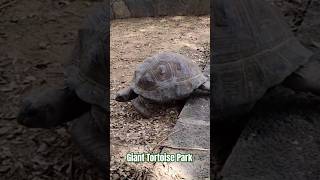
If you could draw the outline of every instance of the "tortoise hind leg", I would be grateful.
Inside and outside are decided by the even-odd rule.
[[[107,175],[107,165],[110,161],[109,152],[109,148],[107,128],[106,114],[101,108],[97,107],[92,107],[91,111],[84,114],[72,122],[71,131],[72,138],[74,143],[78,146],[81,152],[86,159],[98,167],[104,175]]]
[[[132,104],[139,113],[146,118],[150,118],[152,115],[152,113],[154,109],[154,105],[148,100],[142,97],[143,96],[138,96],[138,97],[133,100],[132,99]]]
[[[297,91],[310,92],[316,95],[320,95],[320,52],[318,52],[310,58],[310,61],[288,77],[284,82],[284,85],[292,89]]]

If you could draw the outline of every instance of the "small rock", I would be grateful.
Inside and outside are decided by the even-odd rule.
[[[10,170],[10,166],[3,166],[1,167],[0,168],[0,173],[5,173],[9,171]]]
[[[6,138],[6,139],[10,140],[15,138],[15,135],[13,134],[9,134]]]
[[[14,23],[18,23],[19,19],[18,17],[14,16],[15,17],[11,17],[10,22]]]
[[[32,13],[31,13],[27,15],[27,18],[31,18],[36,17],[36,14]]]
[[[8,36],[9,35],[3,32],[0,32],[0,37],[4,38],[5,40]]]
[[[70,2],[66,0],[61,0],[57,3],[60,5],[65,6],[70,4]]]
[[[291,142],[292,144],[297,145],[300,143],[296,140],[295,140]]]
[[[39,44],[39,48],[43,50],[47,49],[48,45],[46,42],[40,42]]]
[[[43,152],[48,149],[46,148],[48,147],[47,144],[43,143],[41,143],[41,144],[37,150],[37,152]]]
[[[87,7],[91,6],[91,2],[86,2],[88,1],[84,2],[84,3]]]
[[[43,140],[49,144],[53,144],[56,140],[56,137],[52,136],[53,137],[46,138]]]
[[[111,177],[111,179],[116,180],[120,179],[120,176],[117,174],[112,174]]]
[[[9,129],[5,127],[1,128],[0,129],[0,136],[5,135],[8,131]]]
[[[33,76],[28,76],[24,79],[23,83],[29,83],[36,80],[37,79]]]
[[[17,85],[16,84],[15,82],[11,82],[7,87],[4,87],[0,89],[2,92],[9,92],[15,89]]]

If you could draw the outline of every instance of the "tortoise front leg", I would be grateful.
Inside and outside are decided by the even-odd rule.
[[[107,132],[107,124],[105,112],[104,110],[93,105],[91,110],[73,121],[71,127],[70,131],[74,142],[80,149],[82,153],[89,161],[95,165],[101,170],[104,175],[107,175],[107,165],[111,159],[107,153],[109,149],[109,145],[107,142],[108,135]]]
[[[203,84],[198,88],[196,89],[192,92],[192,95],[199,96],[209,96],[210,94],[210,81],[207,81]]]
[[[284,82],[284,85],[292,89],[297,91],[310,92],[316,95],[320,95],[320,52],[317,53],[311,57],[309,62],[300,68],[286,79]]]
[[[154,106],[152,102],[151,101],[146,99],[141,96],[139,96],[133,100],[132,103],[132,104],[139,113],[146,118],[150,118],[152,115],[153,109],[154,111]]]

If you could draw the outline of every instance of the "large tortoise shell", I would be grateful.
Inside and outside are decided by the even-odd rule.
[[[70,61],[66,68],[66,82],[69,87],[73,88],[81,99],[91,104],[94,104],[106,109],[108,108],[108,99],[107,90],[108,84],[107,77],[109,68],[108,65],[109,51],[107,50],[107,46],[109,39],[108,28],[107,7],[102,4],[93,8],[94,12],[89,14],[89,16],[85,20],[83,26],[79,29],[77,41]]]
[[[198,66],[188,58],[176,53],[168,52],[164,52],[145,59],[143,63],[138,66],[134,74],[132,85],[134,91],[145,98],[156,101],[160,102],[164,102],[172,100],[176,100],[184,98],[188,96],[197,88],[207,80]]]
[[[307,62],[312,53],[301,45],[290,30],[288,26],[277,10],[264,0],[215,0],[213,3],[214,10],[213,37],[213,54],[212,69],[214,82],[213,86],[214,106],[214,111],[213,115],[218,119],[231,115],[238,115],[250,110],[256,101],[262,97],[269,88],[280,83],[295,70]]]

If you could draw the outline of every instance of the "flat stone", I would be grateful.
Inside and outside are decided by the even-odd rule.
[[[180,153],[189,153],[193,155],[194,161],[190,163],[188,162],[161,163],[157,163],[158,168],[160,168],[166,174],[176,174],[180,177],[187,179],[204,179],[209,178],[210,162],[210,97],[191,97],[187,102],[184,107],[179,116],[179,118],[168,140],[165,144],[165,147],[162,152],[171,153],[169,154]],[[210,70],[208,66],[205,69],[207,76]],[[175,149],[180,148],[182,149]]]
[[[156,165],[156,169],[159,170],[160,176],[163,179],[176,179],[171,177],[173,176],[174,177],[178,176],[182,179],[192,180],[197,179],[204,179],[209,178],[209,170],[210,166],[209,155],[209,151],[199,151],[195,152],[179,150],[169,149],[164,149],[162,153],[166,152],[167,153],[173,154],[178,153],[184,154],[189,153],[193,154],[193,162],[179,162],[161,163],[157,163]],[[168,178],[168,175],[172,175],[170,176]]]

